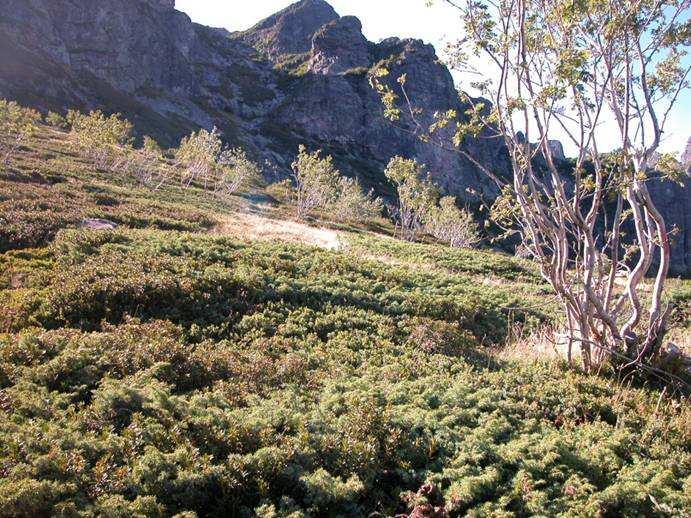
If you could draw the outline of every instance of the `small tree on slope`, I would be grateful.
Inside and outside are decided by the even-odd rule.
[[[650,195],[651,170],[668,119],[687,83],[688,67],[681,62],[690,40],[689,0],[582,1],[578,0],[442,0],[460,10],[464,24],[464,38],[454,46],[451,62],[463,70],[480,61],[493,70],[489,78],[475,85],[493,104],[466,99],[470,107],[464,115],[452,110],[421,122],[420,111],[406,92],[404,75],[393,86],[386,82],[387,69],[374,70],[370,81],[380,93],[389,119],[407,119],[421,139],[445,145],[442,128],[453,127],[456,149],[504,189],[495,211],[504,222],[511,220],[529,254],[537,260],[544,278],[550,283],[563,305],[570,346],[580,344],[584,368],[588,371],[615,357],[623,366],[644,366],[657,353],[667,330],[669,310],[662,301],[670,260],[670,237],[666,224]],[[513,170],[513,179],[506,183],[462,144],[469,137],[495,137],[507,147]],[[566,136],[578,151],[572,177],[562,174],[549,139],[557,130]],[[619,148],[614,160],[604,161],[599,147],[605,133],[616,136]],[[641,283],[658,257],[651,297],[641,298]],[[628,218],[632,221],[634,246],[627,251],[622,246],[622,228]],[[616,277],[625,276],[625,288],[617,289]]]
[[[260,181],[262,177],[262,171],[259,165],[249,159],[245,151],[239,147],[232,149],[225,149],[220,155],[218,159],[218,166],[220,171],[216,186],[216,191],[224,195],[230,195],[235,193],[241,189],[247,188],[251,183]]]
[[[132,142],[133,125],[119,114],[105,115],[100,111],[93,111],[86,115],[70,110],[67,118],[71,125],[73,138],[80,152],[94,161],[97,167],[105,169],[123,158]]]
[[[0,165],[5,166],[16,151],[35,131],[37,122],[40,121],[40,114],[34,110],[20,106],[16,102],[0,99]]]
[[[296,159],[292,166],[296,189],[297,216],[301,219],[306,218],[311,212],[336,200],[338,192],[339,172],[334,166],[332,156],[322,158],[320,150],[310,154],[302,144]]]
[[[440,199],[439,204],[431,208],[425,218],[427,230],[435,237],[441,241],[446,243],[455,248],[470,248],[476,245],[481,241],[478,226],[470,212],[459,208],[456,202],[456,198],[451,196],[446,196]]]
[[[438,197],[438,191],[430,179],[422,177],[424,168],[413,159],[407,159],[400,157],[393,157],[385,170],[385,176],[393,183],[396,188],[398,198],[397,217],[397,226],[400,230],[402,237],[407,240],[414,240],[418,233],[423,227],[424,221],[431,210],[435,207]]]
[[[181,178],[181,183],[188,188],[195,180],[203,182],[204,189],[213,181],[218,158],[222,151],[223,145],[219,131],[214,127],[211,132],[202,129],[183,138],[175,154],[178,165],[184,169]]]
[[[337,219],[344,222],[360,223],[372,220],[381,215],[383,208],[383,203],[381,199],[374,196],[372,192],[367,193],[363,191],[362,187],[357,179],[341,177],[338,184],[338,196],[334,205],[334,212]]]

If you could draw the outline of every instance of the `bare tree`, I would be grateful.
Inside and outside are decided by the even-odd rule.
[[[436,115],[432,123],[422,124],[419,110],[407,94],[404,76],[394,85],[386,83],[386,69],[372,74],[372,84],[380,93],[390,120],[409,119],[421,139],[443,145],[440,129],[453,127],[456,149],[501,186],[504,194],[495,205],[494,214],[501,223],[511,222],[563,304],[570,350],[579,343],[584,367],[588,371],[614,358],[625,366],[644,365],[657,353],[667,330],[668,310],[662,299],[670,262],[670,237],[666,224],[650,195],[647,184],[654,179],[652,167],[669,116],[687,83],[689,68],[681,65],[689,41],[689,0],[576,1],[548,0],[443,0],[460,11],[465,27],[464,36],[452,49],[452,63],[466,71],[479,61],[494,68],[490,76],[474,84],[490,102],[464,98],[470,108],[462,115],[453,110]],[[477,135],[494,136],[506,145],[513,170],[513,180],[506,182],[461,143]],[[578,151],[572,174],[564,174],[550,141],[555,133],[564,134]],[[606,160],[598,147],[604,131],[616,133],[620,149]],[[656,260],[651,297],[641,297],[642,282]],[[626,220],[634,227],[633,246],[624,246],[622,235]],[[625,277],[625,288],[618,288],[617,277]],[[605,124],[612,118],[614,127]]]

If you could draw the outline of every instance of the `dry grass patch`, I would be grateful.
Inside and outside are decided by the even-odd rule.
[[[338,233],[330,229],[312,227],[302,223],[288,220],[276,220],[259,214],[237,213],[224,217],[217,229],[217,232],[248,240],[277,241],[315,246],[329,250],[337,250],[341,248],[341,241]]]

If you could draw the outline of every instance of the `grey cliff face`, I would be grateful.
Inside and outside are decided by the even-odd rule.
[[[433,47],[420,41],[391,38],[375,44],[365,39],[359,19],[339,16],[325,0],[301,0],[244,32],[235,33],[194,24],[186,15],[175,10],[172,0],[0,0],[0,97],[11,98],[43,110],[94,109],[124,113],[142,135],[150,134],[167,146],[177,145],[181,137],[193,130],[218,126],[228,144],[244,146],[255,158],[272,163],[278,176],[288,174],[299,144],[333,155],[340,170],[385,195],[391,192],[382,172],[393,155],[415,158],[426,165],[435,181],[446,191],[473,205],[480,194],[486,202],[498,193],[497,187],[457,152],[421,142],[415,134],[416,123],[407,116],[394,126],[383,118],[381,100],[368,84],[368,71],[381,62],[390,70],[390,86],[401,93],[395,78],[407,74],[406,90],[415,106],[422,108],[421,123],[431,123],[431,113],[455,108],[460,114],[465,110],[448,69],[439,62]],[[688,233],[688,183],[678,190],[663,183],[656,194],[668,219]],[[509,175],[510,168],[504,146],[487,135],[462,143],[498,175]],[[691,242],[687,235],[676,244],[674,264],[688,272]],[[561,146],[553,142],[555,154],[563,156]]]
[[[314,72],[320,74],[339,74],[362,67],[369,68],[371,59],[369,51],[369,45],[362,32],[362,26],[359,20],[354,17],[346,16],[325,25],[313,36],[310,64],[310,69]]]
[[[155,7],[157,7],[168,10],[171,10],[175,8],[175,0],[150,0],[150,3]]]
[[[551,151],[553,158],[559,161],[564,161],[566,158],[564,150],[563,145],[559,140],[549,140],[548,145]]]

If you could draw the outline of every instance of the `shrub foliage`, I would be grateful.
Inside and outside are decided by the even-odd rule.
[[[35,132],[37,124],[41,117],[39,113],[34,110],[23,107],[13,101],[8,101],[4,99],[0,99],[0,165],[5,166],[9,161],[20,146]]]
[[[0,179],[0,516],[356,516],[405,514],[415,516],[683,516],[691,506],[690,410],[686,402],[649,388],[623,386],[610,379],[584,375],[556,364],[501,360],[487,351],[504,342],[510,325],[517,321],[530,328],[553,318],[549,295],[532,265],[500,254],[399,241],[367,234],[347,234],[345,249],[337,252],[275,242],[242,242],[205,231],[215,224],[211,216],[228,207],[206,191],[165,184],[157,191],[141,188],[129,179],[100,169],[71,151],[52,129],[26,142],[14,165],[20,172]],[[105,217],[121,224],[114,232],[73,229],[84,216]],[[162,154],[150,140],[139,153]],[[688,290],[680,290],[674,302],[688,302]]]
[[[46,254],[9,255],[6,264],[10,270],[29,272],[25,289],[3,291],[5,313],[0,344],[0,497],[3,513],[13,516],[117,513],[148,516],[293,515],[297,516],[423,513],[435,509],[441,515],[682,515],[689,503],[688,406],[659,398],[659,394],[581,375],[554,364],[501,363],[485,355],[478,342],[500,342],[508,323],[508,310],[532,295],[518,292],[507,268],[503,286],[482,287],[476,277],[383,264],[344,254],[282,244],[241,244],[225,238],[154,231],[62,232]],[[526,312],[525,320],[546,318],[538,312]]]

